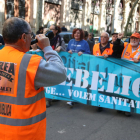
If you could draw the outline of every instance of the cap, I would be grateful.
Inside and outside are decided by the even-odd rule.
[[[119,34],[115,32],[113,33],[112,34],[112,35],[117,34]]]
[[[138,33],[134,33],[129,37],[135,37],[140,39],[140,34]]]

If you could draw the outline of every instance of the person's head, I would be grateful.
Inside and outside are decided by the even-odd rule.
[[[15,47],[21,51],[26,52],[29,50],[31,41],[31,28],[29,24],[30,23],[28,23],[23,19],[15,17],[12,17],[8,19],[4,22],[2,33],[5,44],[6,45],[10,45]]]
[[[61,31],[61,28],[60,27],[55,25],[51,25],[50,28],[50,29],[54,34],[54,36],[58,35]]]
[[[130,37],[130,43],[132,47],[137,47],[139,45],[140,39],[140,34],[138,33],[133,33]]]
[[[84,40],[87,40],[88,38],[88,32],[86,31],[84,31]]]
[[[116,41],[118,37],[118,33],[112,33],[112,42],[115,42]]]
[[[48,28],[44,28],[43,30],[43,34],[45,34],[49,31],[51,30]]]
[[[82,29],[77,28],[73,30],[72,37],[77,41],[79,41],[83,39],[84,38],[84,34]]]
[[[93,38],[92,33],[89,33],[88,35],[88,39],[91,40]]]
[[[41,27],[39,29],[40,34],[43,34],[43,29],[45,28]]]
[[[109,34],[107,32],[103,32],[103,34],[102,32],[100,38],[101,36],[101,44],[103,44],[103,45],[108,43],[109,39]]]

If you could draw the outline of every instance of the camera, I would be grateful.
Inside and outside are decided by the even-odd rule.
[[[54,36],[53,32],[51,31],[49,31],[44,35],[49,38],[50,41]],[[38,41],[39,40],[35,39],[31,41],[31,45],[32,45],[38,42]],[[35,36],[34,33],[31,35]]]

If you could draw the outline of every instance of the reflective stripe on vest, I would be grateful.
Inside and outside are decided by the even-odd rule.
[[[106,48],[102,53],[101,55],[100,47],[100,43],[96,44],[95,44],[93,48],[93,55],[98,56],[103,56],[104,54],[111,55],[112,55],[113,51],[113,49],[112,51],[113,46],[110,42],[109,47],[110,48]]]
[[[41,99],[44,98],[44,91],[41,91],[41,92],[34,96],[35,97],[26,98],[22,97],[24,94],[20,97],[21,96],[15,97],[0,95],[0,102],[4,102],[12,104],[21,105],[25,105],[32,104]],[[19,93],[24,93],[22,91]]]
[[[0,124],[3,124],[13,126],[25,126],[33,124],[38,122],[46,118],[46,111],[44,112],[43,113],[28,119],[15,119],[3,117],[0,117]]]
[[[126,47],[121,58],[124,59],[125,59],[124,56],[128,47],[129,43],[127,43]]]
[[[26,54],[24,54],[24,55],[21,62],[19,70],[18,79],[17,95],[17,97],[13,97],[9,96],[0,95],[0,102],[4,102],[18,105],[25,105],[32,104],[41,99],[45,97],[44,92],[45,91],[42,91],[33,97],[28,98],[24,98],[25,92],[26,76],[26,70],[27,68],[32,55]]]
[[[17,95],[17,97],[13,97],[9,96],[0,95],[0,102],[8,103],[18,105],[29,105],[34,103],[45,97],[44,92],[45,91],[42,91],[36,95],[32,97],[26,98],[25,99],[25,94],[26,78],[26,71],[29,63],[32,56],[33,55],[25,54],[24,55],[21,61],[19,69],[18,78]],[[26,119],[17,119],[4,117],[0,116],[0,124],[2,124],[14,126],[24,126],[33,124],[38,122],[46,118],[46,111],[36,116]]]

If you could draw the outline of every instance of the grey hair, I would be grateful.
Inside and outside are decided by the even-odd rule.
[[[108,37],[109,39],[109,33],[107,32],[103,32],[100,34],[105,33]]]
[[[12,18],[7,19],[4,24],[3,27],[2,33],[4,41],[4,42],[9,44],[10,43],[15,43],[20,39],[22,34],[24,33],[28,33],[30,28],[29,29],[29,24],[23,19],[15,17],[10,17]]]

